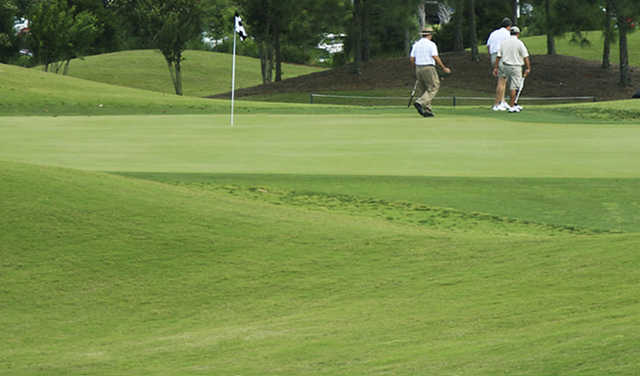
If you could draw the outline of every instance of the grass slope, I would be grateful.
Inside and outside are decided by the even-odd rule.
[[[124,175],[195,188],[225,192],[242,197],[279,204],[301,206],[315,210],[329,210],[376,217],[397,223],[410,223],[460,232],[481,229],[488,232],[503,232],[505,225],[512,232],[520,221],[528,223],[527,232],[543,231],[596,232],[604,231],[623,232],[640,232],[640,202],[637,193],[640,188],[640,179],[500,178],[436,177],[289,175],[149,173],[121,173]],[[535,229],[534,224],[549,225],[552,229]]]
[[[170,94],[175,93],[164,57],[158,50],[134,50],[91,56],[73,60],[70,67],[69,76],[116,85],[160,92]],[[188,50],[183,53],[184,59],[182,66],[184,95],[202,97],[231,91],[232,54],[227,54],[192,50]],[[259,59],[242,56],[237,56],[236,67],[237,88],[254,86],[262,83]],[[322,68],[291,64],[283,64],[283,79],[323,70]]]
[[[494,375],[632,375],[638,368],[639,351],[637,313],[640,307],[634,288],[639,281],[638,235],[558,236],[450,235],[444,232],[353,216],[314,212],[248,201],[221,193],[85,172],[0,162],[1,196],[0,217],[0,301],[4,339],[0,347],[1,374],[22,375],[49,374],[119,375],[132,372],[150,375],[295,375],[299,374]]]
[[[560,38],[556,38],[556,52],[562,55],[573,56],[588,60],[601,61],[604,41],[601,31],[589,31],[583,33],[591,44],[585,47],[581,47],[578,43],[572,42],[570,34]],[[530,36],[522,38],[530,52],[534,55],[542,55],[547,53],[546,40],[546,35]],[[640,34],[631,32],[628,36],[629,64],[633,66],[640,66],[640,38]],[[612,42],[611,47],[610,60],[612,64],[618,64],[619,60],[619,45]]]
[[[0,95],[3,99],[0,103],[0,115],[39,115],[48,116],[71,115],[175,114],[225,114],[230,112],[230,104],[228,100],[222,100],[185,97],[117,86],[71,77],[63,76],[15,66],[0,64],[0,74],[4,77],[0,84]],[[235,110],[239,113],[260,112],[268,113],[273,112],[288,113],[333,112],[336,106],[316,106],[312,108],[291,104],[238,103]],[[365,112],[370,110],[354,108],[345,110],[349,112]]]

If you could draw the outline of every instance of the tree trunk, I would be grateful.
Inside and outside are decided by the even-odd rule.
[[[514,25],[517,25],[518,21],[519,7],[519,0],[512,0],[512,20]]]
[[[617,19],[618,20],[619,40],[620,62],[620,80],[619,84],[624,87],[631,86],[631,82],[629,62],[628,49],[627,35],[628,31],[628,24],[625,16],[621,16],[619,15]]]
[[[282,80],[282,59],[281,52],[280,35],[280,31],[279,24],[276,22],[274,26],[274,40],[275,62],[275,81],[277,82]]]
[[[273,49],[271,43],[266,40],[260,43],[260,48],[261,70],[262,74],[263,84],[271,83],[273,76]]]
[[[477,31],[475,12],[475,0],[469,0],[469,15],[470,35],[471,55],[472,61],[476,62],[480,61],[478,48]]]
[[[554,36],[552,30],[552,20],[551,13],[550,0],[545,0],[545,5],[547,36],[547,55],[556,55],[556,52]]]
[[[362,29],[360,35],[362,43],[362,62],[366,62],[370,60],[370,37],[369,39],[370,31],[370,19],[368,11],[371,8],[366,6],[365,0],[360,0],[361,12],[360,11],[362,17],[361,24]]]
[[[611,0],[607,0],[606,5],[604,25],[604,42],[603,49],[602,68],[607,70],[610,66],[610,50],[611,40],[613,32],[611,23],[611,19],[612,15],[613,5]]]
[[[180,96],[184,95],[183,94],[182,82],[181,71],[181,62],[179,57],[178,59],[175,63],[175,74],[176,90],[176,94]]]
[[[172,81],[174,87],[174,91],[178,94],[178,90],[177,85],[175,73],[173,65],[173,63],[168,60],[167,59],[168,70],[169,70]]]
[[[418,17],[419,27],[421,31],[425,26],[426,22],[425,3],[423,2],[422,2],[418,5]]]
[[[354,64],[353,69],[354,73],[360,75],[361,73],[362,42],[360,34],[362,29],[361,26],[361,0],[354,0],[353,5],[353,19],[352,26],[353,34],[352,36]]]
[[[455,28],[454,45],[453,47],[454,51],[463,51],[464,49],[463,31],[464,19],[464,0],[456,0],[455,19]]]
[[[409,28],[405,29],[404,47],[404,51],[406,51],[408,57],[410,53],[411,46],[410,42],[411,38]]]

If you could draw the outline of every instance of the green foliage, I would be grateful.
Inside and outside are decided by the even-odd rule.
[[[18,48],[17,47],[17,39],[14,28],[14,21],[18,8],[9,0],[0,0],[0,62],[7,63],[16,56]]]
[[[183,95],[181,66],[184,51],[187,47],[188,42],[196,38],[200,39],[203,29],[203,21],[204,11],[198,0],[175,0],[159,2],[151,0],[140,0],[136,9],[137,14],[147,34],[151,37],[155,44],[162,53],[168,65],[172,81],[177,95]]]
[[[34,59],[45,66],[45,70],[49,69],[50,65],[56,63],[54,71],[58,72],[64,61],[68,62],[73,58],[85,55],[94,41],[98,33],[95,16],[88,11],[77,12],[74,6],[69,7],[67,0],[54,0],[34,3],[29,11],[30,29],[28,40],[30,48],[34,55]]]

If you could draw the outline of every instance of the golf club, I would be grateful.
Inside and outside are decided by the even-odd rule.
[[[518,105],[518,101],[524,85],[525,77],[522,77],[521,84],[518,90],[514,104]]]

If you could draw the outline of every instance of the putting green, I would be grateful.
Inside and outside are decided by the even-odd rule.
[[[465,111],[460,115],[449,112],[432,119],[420,118],[410,111],[371,115],[240,115],[236,117],[236,127],[230,127],[228,115],[49,117],[0,117],[0,159],[91,170],[116,171],[236,173],[262,173],[356,175],[508,177],[640,177],[637,162],[640,158],[640,126],[628,123],[622,125],[595,123],[538,123],[534,121],[543,110],[531,110],[528,114],[467,116],[474,111]]]

